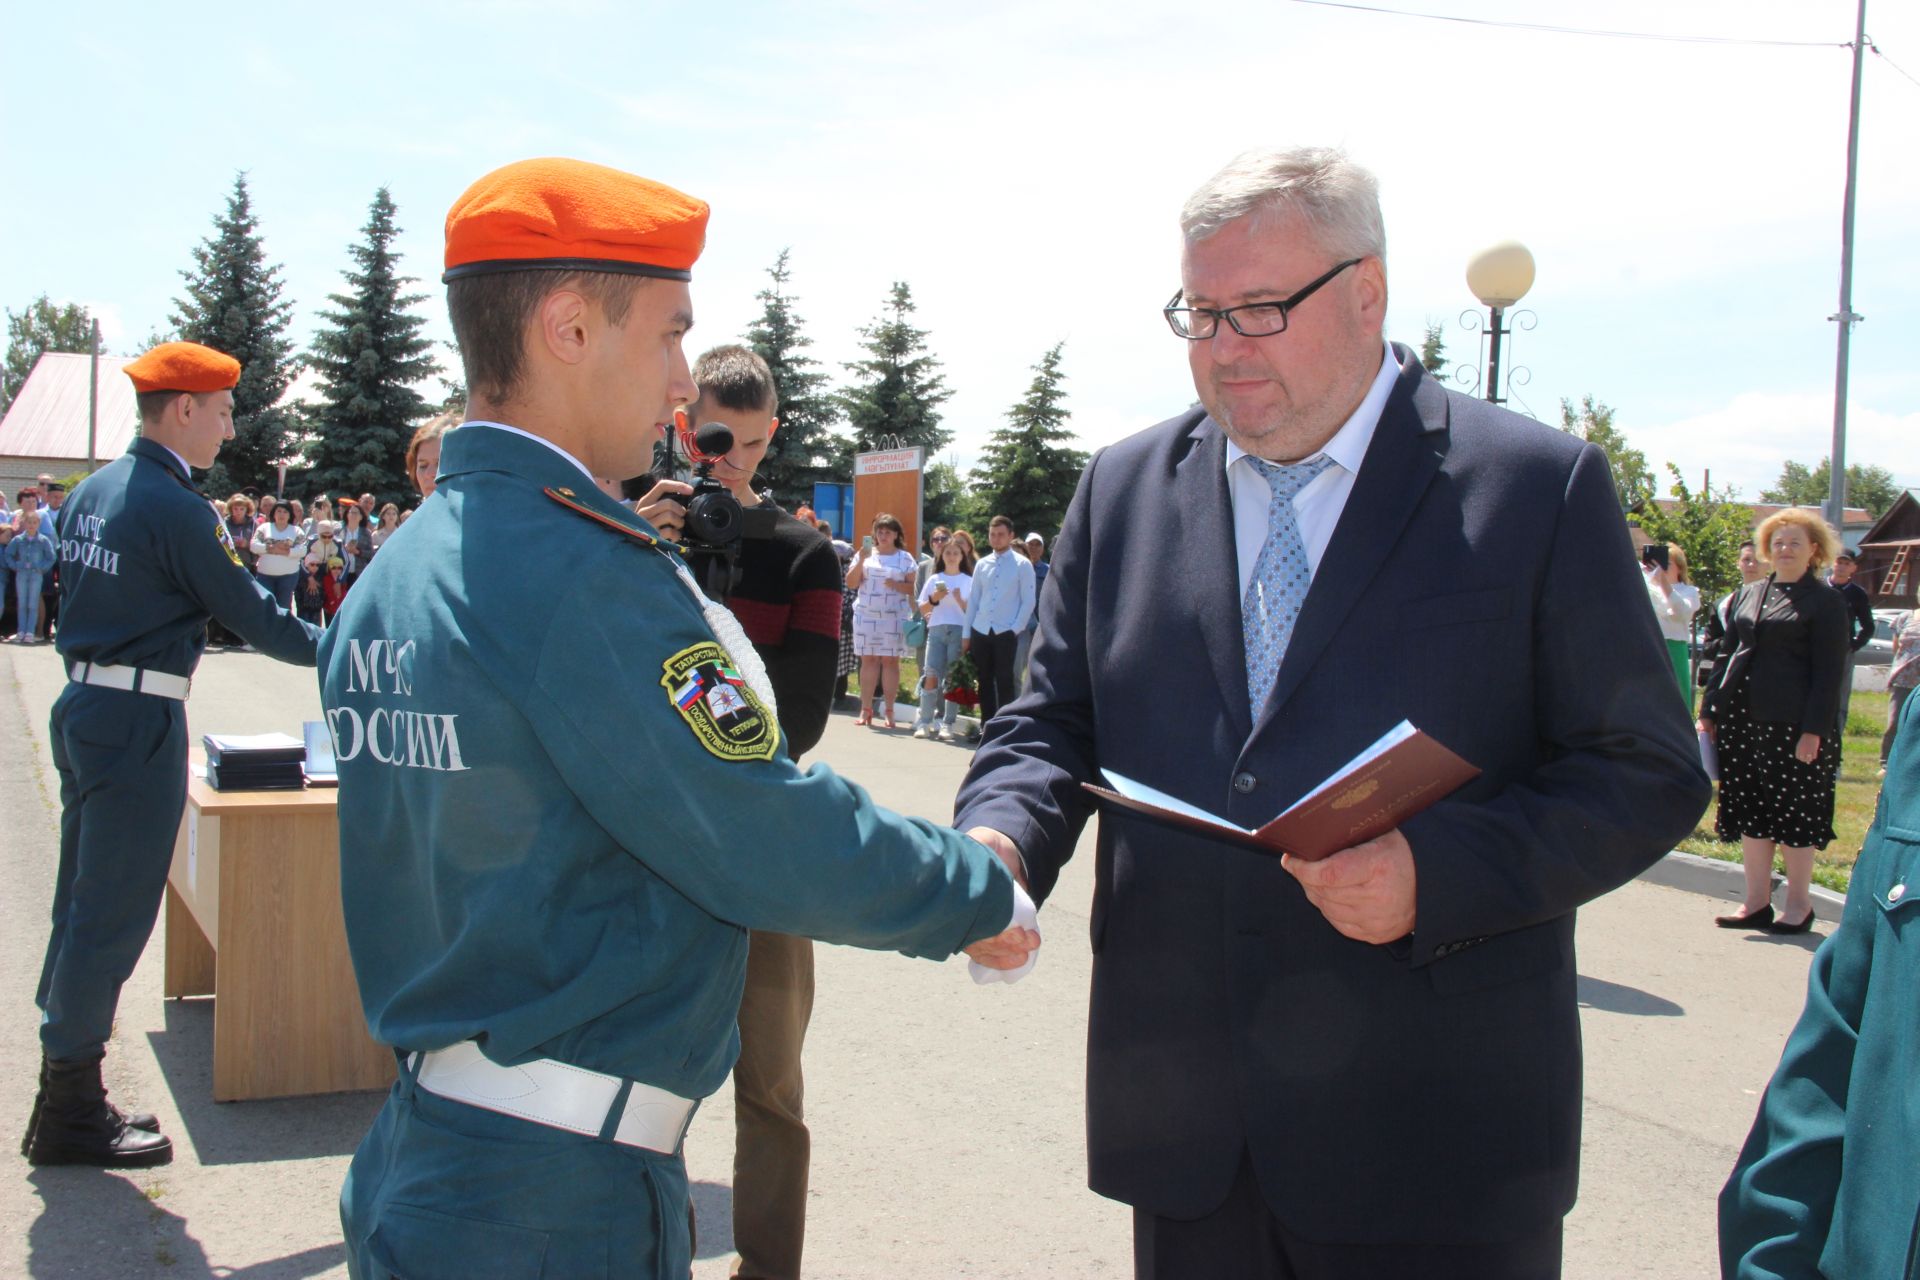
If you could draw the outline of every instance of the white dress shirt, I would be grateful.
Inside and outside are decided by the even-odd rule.
[[[1312,573],[1316,572],[1343,510],[1386,403],[1401,369],[1388,345],[1376,377],[1354,413],[1314,457],[1325,456],[1334,462],[1293,498],[1296,521]],[[1232,506],[1240,592],[1244,600],[1268,533],[1268,513],[1273,497],[1272,489],[1249,455],[1229,437],[1226,446],[1226,470]]]

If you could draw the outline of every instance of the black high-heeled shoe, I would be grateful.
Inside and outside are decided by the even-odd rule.
[[[1791,935],[1804,934],[1809,932],[1817,914],[1810,908],[1807,915],[1800,923],[1790,925],[1781,920],[1774,920],[1767,926],[1767,930],[1772,934]]]
[[[1715,924],[1719,927],[1729,929],[1752,929],[1767,930],[1775,928],[1773,907],[1769,903],[1749,913],[1737,915],[1724,915],[1715,918]]]

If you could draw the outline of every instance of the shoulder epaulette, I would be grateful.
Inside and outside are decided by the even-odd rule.
[[[679,551],[679,547],[661,538],[650,526],[629,524],[579,502],[574,492],[567,488],[546,487],[543,491],[547,497],[578,514],[635,539],[646,546]]]

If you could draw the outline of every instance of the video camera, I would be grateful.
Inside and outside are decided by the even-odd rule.
[[[746,509],[725,485],[712,477],[713,466],[734,448],[734,436],[725,424],[711,421],[690,429],[684,414],[677,414],[674,429],[668,431],[653,475],[623,484],[623,491],[630,497],[640,497],[656,478],[682,479],[694,487],[690,496],[667,495],[687,509],[680,543],[690,570],[709,598],[724,604],[740,579],[739,557],[743,540],[768,540],[773,538],[779,514],[771,505]],[[684,475],[673,445],[678,434],[692,468]]]

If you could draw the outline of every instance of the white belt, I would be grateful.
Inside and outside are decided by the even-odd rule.
[[[189,699],[190,681],[187,677],[131,667],[79,662],[68,671],[73,682],[128,691],[145,693],[182,701]]]
[[[446,1049],[413,1054],[408,1066],[417,1065],[416,1084],[440,1097],[595,1138],[608,1126],[626,1080],[543,1058],[516,1066],[502,1066],[486,1058],[475,1042],[469,1041]],[[653,1086],[633,1081],[610,1140],[667,1154],[677,1153],[698,1104]]]

